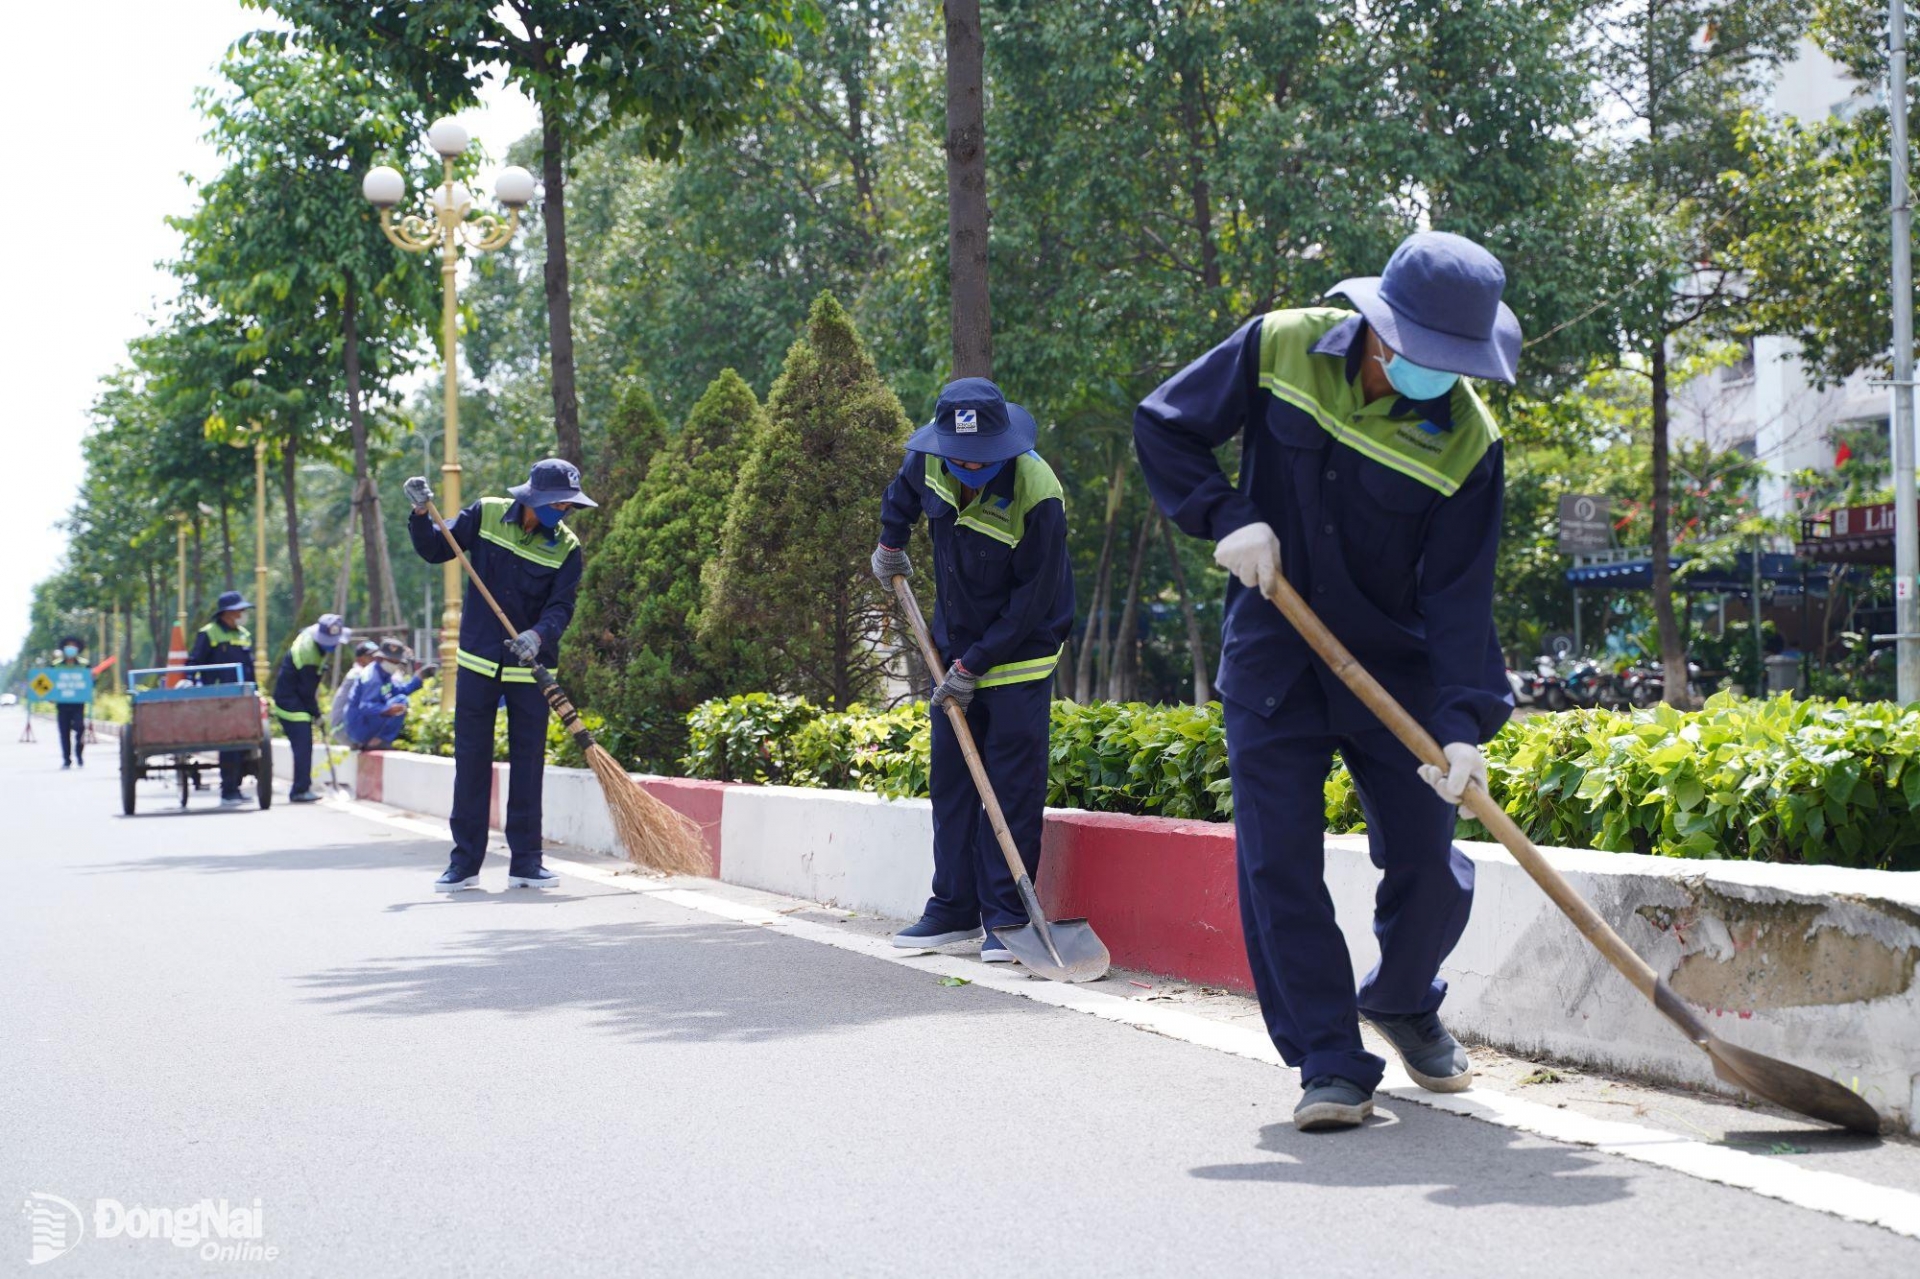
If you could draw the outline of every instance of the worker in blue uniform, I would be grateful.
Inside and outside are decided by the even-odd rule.
[[[963,709],[1011,833],[1031,875],[1038,879],[1047,773],[1052,677],[1075,614],[1074,586],[1068,557],[1062,485],[1034,449],[1038,428],[1026,409],[1006,401],[993,381],[975,377],[951,381],[938,399],[934,419],[907,440],[905,461],[883,495],[880,542],[870,561],[873,572],[891,592],[894,577],[913,572],[905,550],[912,525],[924,514],[931,536],[936,591],[931,633],[948,673],[932,694],[930,785],[933,806],[935,867],[931,896],[920,920],[895,934],[896,947],[925,948],[978,938],[985,929],[1022,924],[1027,917],[946,713],[940,708],[949,700]],[[1014,958],[989,931],[980,956],[990,963]]]
[[[484,497],[459,513],[447,526],[479,576],[520,632],[506,634],[492,608],[470,583],[466,593],[459,636],[454,737],[455,778],[450,827],[454,845],[449,865],[434,887],[445,893],[477,888],[487,840],[495,717],[503,700],[508,718],[509,784],[504,830],[510,853],[508,886],[542,888],[559,880],[542,866],[542,797],[548,706],[533,678],[533,665],[557,666],[559,640],[572,619],[583,564],[579,540],[563,521],[568,513],[597,505],[581,491],[579,468],[560,458],[536,462],[526,483],[509,488],[510,498]],[[433,492],[424,477],[408,479],[404,490],[413,511],[408,528],[416,552],[430,564],[449,561],[454,553],[426,511]]]
[[[350,635],[340,615],[330,613],[321,615],[315,623],[299,631],[277,668],[273,692],[273,711],[291,747],[293,770],[289,803],[312,803],[321,798],[312,789],[313,722],[322,714],[318,698],[324,661]]]
[[[422,687],[425,672],[415,672],[413,649],[396,639],[388,638],[374,649],[375,660],[335,696],[346,699],[342,724],[347,740],[355,749],[368,750],[389,748],[405,728],[411,695]]]
[[[1187,533],[1216,542],[1215,559],[1230,572],[1218,679],[1234,786],[1239,898],[1248,954],[1267,1028],[1284,1061],[1300,1070],[1305,1091],[1294,1120],[1304,1130],[1352,1127],[1368,1117],[1385,1062],[1364,1048],[1357,1021],[1364,1017],[1394,1048],[1418,1084],[1453,1092],[1471,1083],[1468,1058],[1437,1017],[1447,986],[1436,974],[1466,925],[1473,888],[1473,865],[1451,842],[1457,806],[1470,782],[1486,782],[1481,747],[1507,719],[1512,705],[1491,617],[1495,553],[1502,516],[1503,457],[1498,428],[1467,378],[1513,381],[1521,340],[1518,322],[1502,300],[1505,271],[1488,250],[1458,235],[1423,231],[1399,245],[1381,276],[1347,279],[1330,290],[1352,306],[1277,310],[1255,318],[1155,390],[1135,413],[1135,447],[1155,501]],[[1324,780],[1338,751],[1360,793],[1373,862],[1383,870],[1373,924],[1382,957],[1355,992],[1349,955],[1324,880]],[[1320,661],[1260,590],[1281,573],[1384,687],[1445,746],[1446,771],[1421,766]],[[1215,450],[1240,435],[1238,482],[1223,475]]]
[[[239,591],[227,590],[218,597],[212,617],[197,633],[186,660],[188,667],[215,667],[194,672],[195,682],[202,685],[243,683],[253,676],[253,641],[244,617],[253,606]],[[223,806],[236,806],[246,803],[239,787],[245,775],[249,752],[244,749],[219,752],[220,800]],[[229,664],[240,666],[240,671],[217,668]]]
[[[84,767],[84,747],[86,743],[86,703],[56,703],[57,732],[63,759],[62,768]],[[85,667],[87,663],[84,657],[85,641],[77,635],[66,635],[60,640],[53,662],[54,666]]]

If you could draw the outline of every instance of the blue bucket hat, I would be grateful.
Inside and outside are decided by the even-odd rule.
[[[245,599],[243,594],[237,591],[230,590],[222,593],[218,598],[213,612],[216,617],[222,613],[252,609],[254,605]]]
[[[316,642],[323,651],[333,651],[350,633],[340,615],[328,613],[320,616],[314,625],[313,630]]]
[[[967,462],[987,464],[1012,459],[1032,450],[1037,442],[1037,423],[1024,407],[1007,402],[996,384],[987,378],[969,377],[952,381],[944,388],[937,403],[933,421],[915,431],[906,443],[907,450]]]
[[[533,464],[527,483],[509,488],[510,494],[524,505],[530,507],[546,506],[566,502],[582,508],[592,508],[598,505],[580,491],[580,471],[574,464],[559,458],[548,458]]]
[[[1522,336],[1516,316],[1500,299],[1507,278],[1499,259],[1474,241],[1452,233],[1428,231],[1409,235],[1393,252],[1381,276],[1344,279],[1327,292],[1347,297],[1389,349],[1418,365],[1478,378],[1514,383]]]

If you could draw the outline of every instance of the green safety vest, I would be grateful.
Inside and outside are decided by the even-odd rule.
[[[539,529],[532,532],[507,524],[504,517],[514,502],[509,498],[487,497],[479,500],[480,513],[478,535],[520,557],[549,568],[558,568],[581,545],[577,535],[563,522],[552,531],[553,543],[548,545],[549,530]],[[532,684],[534,680],[532,668],[505,664],[481,657],[463,649],[456,649],[456,664],[460,667],[503,682]]]

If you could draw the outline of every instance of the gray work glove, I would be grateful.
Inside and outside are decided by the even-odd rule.
[[[536,630],[531,628],[523,631],[506,642],[505,648],[524,664],[531,666],[536,663],[542,642],[542,635]]]
[[[939,709],[945,701],[950,700],[964,712],[970,705],[980,678],[967,672],[956,662],[949,667],[946,677],[935,689],[932,696],[932,705],[935,710]]]
[[[891,591],[894,577],[911,577],[912,566],[904,549],[893,549],[879,544],[871,555],[870,566],[874,576]]]
[[[425,477],[415,476],[406,480],[403,487],[404,493],[414,513],[425,513],[427,506],[433,499],[433,493],[429,482]]]

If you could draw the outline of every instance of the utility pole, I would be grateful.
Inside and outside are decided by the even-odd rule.
[[[1907,117],[1907,53],[1903,0],[1889,0],[1890,63],[1888,93],[1891,130],[1891,199],[1893,295],[1893,408],[1891,421],[1895,524],[1897,697],[1903,705],[1920,700],[1920,598],[1916,598],[1916,576],[1920,571],[1920,504],[1916,501],[1914,432],[1913,287],[1911,252],[1911,203],[1907,167],[1909,156]]]

